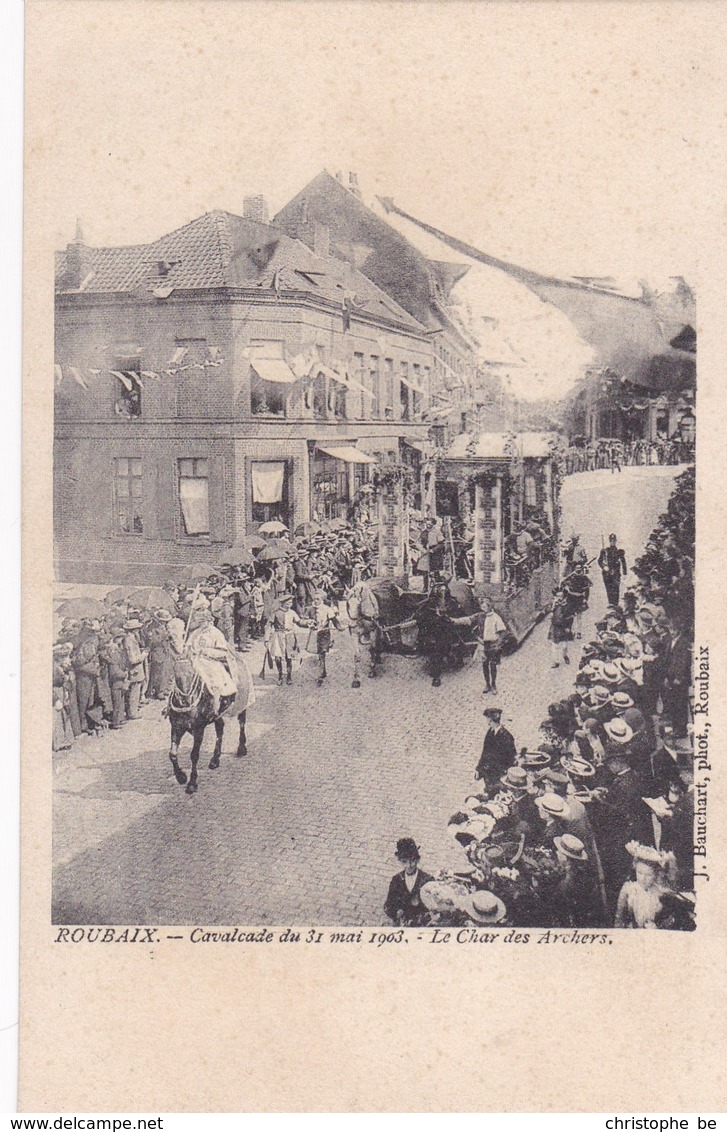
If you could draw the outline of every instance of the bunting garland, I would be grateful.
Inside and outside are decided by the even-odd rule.
[[[219,347],[208,347],[208,357],[202,362],[194,362],[184,365],[180,364],[189,352],[187,347],[177,347],[163,371],[144,370],[138,371],[103,370],[95,368],[82,369],[76,366],[54,363],[54,384],[57,389],[67,376],[87,392],[90,388],[90,383],[105,372],[116,378],[128,392],[132,391],[135,385],[140,389],[145,389],[144,381],[158,379],[164,374],[173,377],[182,372],[192,369],[203,371],[209,368],[218,368],[226,361],[220,354]]]

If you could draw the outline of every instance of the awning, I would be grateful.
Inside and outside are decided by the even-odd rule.
[[[263,380],[277,383],[288,384],[296,383],[297,379],[286,363],[280,359],[271,359],[253,358],[250,363],[256,374]]]
[[[455,406],[449,406],[447,407],[443,407],[431,408],[426,411],[429,418],[438,420],[450,416],[455,410]]]
[[[421,442],[410,440],[406,438],[402,438],[403,443],[422,454],[428,453],[431,447]]]
[[[376,398],[375,397],[374,393],[367,388],[347,371],[347,381],[351,389],[357,392],[362,393],[372,399]]]
[[[343,461],[348,463],[365,464],[374,464],[378,462],[375,459],[353,446],[348,445],[333,447],[317,445],[317,450],[329,456]]]
[[[437,360],[441,366],[447,370],[451,376],[455,384],[463,387],[465,386],[465,382],[461,376],[442,358],[438,356]]]
[[[407,386],[415,392],[422,395],[426,395],[424,389],[423,389],[409,378],[400,375],[400,380],[403,384]]]

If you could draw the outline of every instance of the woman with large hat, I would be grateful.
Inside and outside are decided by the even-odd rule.
[[[673,884],[676,874],[676,861],[673,853],[663,851],[632,841],[625,846],[627,853],[633,858],[634,880],[629,880],[622,886],[618,899],[614,926],[629,928],[655,928],[657,919],[662,910],[662,896],[674,891]]]

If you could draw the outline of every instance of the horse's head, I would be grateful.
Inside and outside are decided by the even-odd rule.
[[[174,684],[182,695],[189,695],[196,677],[195,671],[191,661],[187,656],[174,657],[174,664],[173,668],[174,676]]]

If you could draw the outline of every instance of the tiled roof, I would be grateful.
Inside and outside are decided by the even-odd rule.
[[[96,248],[82,246],[85,279],[80,289],[85,293],[121,293],[143,289],[152,294],[159,290],[186,290],[259,287],[269,291],[277,285],[281,294],[291,290],[306,292],[343,306],[344,296],[352,296],[362,312],[421,331],[422,327],[413,317],[359,271],[334,257],[318,257],[304,244],[272,226],[253,221],[222,211],[212,211],[149,244],[124,247]],[[68,251],[59,253],[56,259],[56,290],[60,293],[78,293],[78,285],[68,286]]]
[[[423,324],[433,326],[432,273],[427,258],[402,235],[335,178],[325,171],[318,175],[275,216],[274,223],[292,235],[301,234],[318,223],[329,228],[332,249],[335,253],[360,265],[370,279]]]

